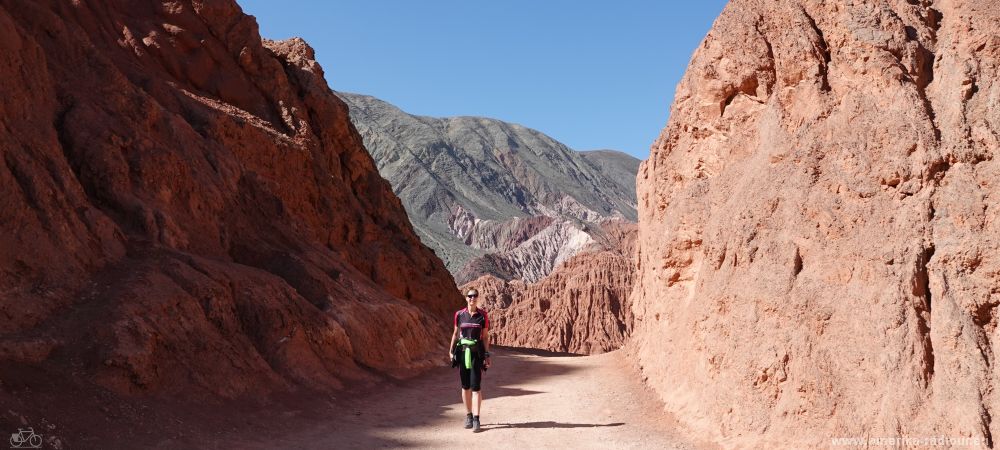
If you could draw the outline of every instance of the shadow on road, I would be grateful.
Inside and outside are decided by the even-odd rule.
[[[461,408],[459,375],[457,369],[442,366],[405,380],[390,380],[366,389],[342,393],[337,401],[324,408],[311,408],[305,404],[297,405],[301,413],[272,426],[279,431],[268,440],[242,439],[239,432],[225,433],[203,447],[216,448],[237,447],[250,449],[265,448],[332,448],[423,447],[435,445],[430,441],[405,434],[406,430],[433,429],[450,420],[459,425],[463,419],[462,413],[449,413],[450,408]],[[484,410],[490,411],[490,401],[497,398],[528,396],[546,392],[522,388],[518,385],[571,374],[580,368],[567,364],[563,356],[578,356],[541,351],[494,347],[494,364],[483,376]],[[483,430],[507,428],[567,428],[617,426],[622,424],[581,424],[550,422],[503,423],[487,427]],[[274,412],[263,415],[273,418]]]
[[[513,397],[530,395],[544,393],[541,391],[536,391],[517,388],[503,387],[489,389],[487,398],[487,392],[484,390],[484,399],[490,399],[504,397]],[[459,392],[459,387],[455,386],[455,397],[458,398]]]
[[[530,355],[548,357],[581,357],[587,355],[565,352],[559,352],[530,348],[523,348],[509,347],[494,345],[492,349],[504,350],[509,352]]]
[[[540,428],[544,429],[551,428],[583,428],[606,427],[615,427],[624,425],[624,423],[594,424],[584,424],[562,423],[551,421],[543,421],[539,422],[512,423],[502,424],[484,424],[480,431],[486,431],[495,429],[514,428]]]

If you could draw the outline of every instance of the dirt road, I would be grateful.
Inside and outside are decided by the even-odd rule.
[[[593,356],[565,356],[511,349],[496,349],[494,365],[484,376],[484,400],[481,418],[483,431],[477,434],[463,428],[464,407],[460,402],[457,369],[439,368],[406,382],[383,386],[367,396],[348,399],[323,425],[293,432],[264,442],[253,439],[227,443],[242,448],[377,448],[383,447],[456,448],[464,445],[473,448],[675,448],[682,449],[705,447],[686,440],[677,432],[675,423],[663,415],[659,405],[635,377],[619,352]]]

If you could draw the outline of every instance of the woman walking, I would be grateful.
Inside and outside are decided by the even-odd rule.
[[[475,432],[480,432],[480,412],[482,400],[481,383],[482,369],[490,367],[489,340],[488,336],[489,320],[485,310],[479,308],[478,302],[479,292],[475,289],[469,289],[466,294],[467,306],[454,314],[454,328],[450,346],[451,351],[450,356],[453,366],[458,365],[462,389],[462,398],[467,411],[464,428],[470,428]]]

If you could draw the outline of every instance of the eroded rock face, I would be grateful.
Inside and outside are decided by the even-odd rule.
[[[994,2],[876,1],[863,3],[735,0],[728,5],[695,54],[677,93],[668,124],[638,176],[640,221],[638,278],[634,292],[635,352],[641,367],[670,410],[692,427],[731,445],[826,446],[836,436],[971,436],[992,441],[999,431],[995,365],[1000,233],[996,202],[1000,121],[998,71],[1000,7]]]
[[[303,41],[262,42],[255,22],[232,1],[140,3],[114,0],[78,2],[56,1],[0,1],[0,153],[0,234],[0,379],[25,381],[33,393],[45,390],[24,375],[44,373],[64,385],[85,389],[93,383],[118,393],[134,392],[235,397],[306,387],[325,391],[381,373],[400,375],[429,364],[428,353],[440,354],[451,306],[460,302],[444,264],[419,242],[398,199],[378,173],[348,118],[348,109],[328,88],[310,49]],[[407,330],[386,342],[385,330]],[[39,407],[30,398],[20,406]]]
[[[634,245],[637,234],[637,225],[622,221],[605,221],[594,233],[598,238],[538,282],[530,283],[520,280],[506,281],[491,275],[483,276],[463,286],[462,291],[474,287],[480,292],[492,323],[491,338],[496,345],[533,348],[552,351],[588,354],[602,353],[620,348],[629,336],[634,324],[628,296],[632,289],[634,274]]]
[[[487,273],[505,280],[519,279],[528,283],[533,283],[550,274],[554,268],[595,242],[587,226],[576,221],[564,219],[554,219],[550,216],[535,216],[527,221],[542,222],[549,221],[547,225],[509,249],[490,248],[491,252],[469,261],[455,276],[457,283],[463,283]],[[523,236],[527,233],[518,233],[520,224],[525,221],[515,219],[499,223],[485,223],[476,234],[486,236],[483,240],[491,242],[508,235]]]

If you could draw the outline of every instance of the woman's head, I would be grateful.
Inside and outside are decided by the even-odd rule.
[[[466,295],[465,294],[467,304],[471,306],[477,306],[478,304],[477,299],[478,301],[479,294],[476,289],[472,288],[472,289],[467,290]]]

